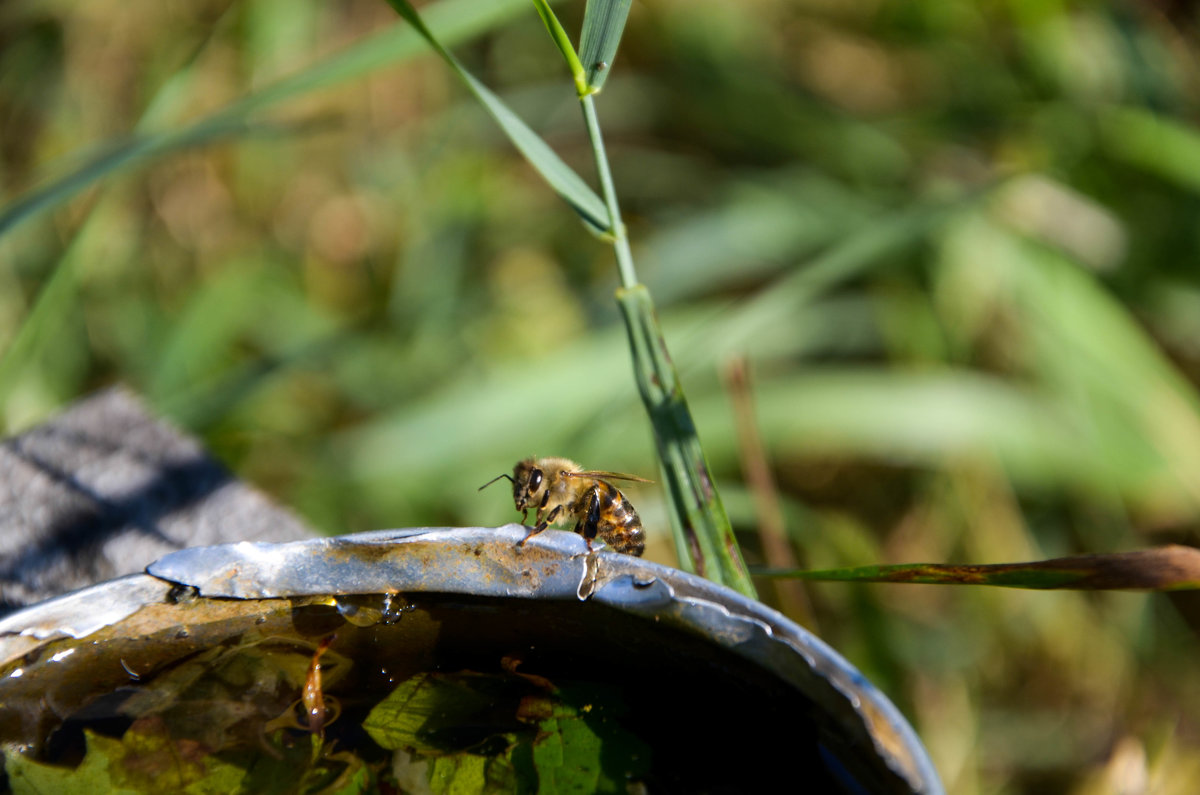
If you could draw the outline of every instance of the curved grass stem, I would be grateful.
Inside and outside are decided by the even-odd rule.
[[[636,381],[653,429],[668,494],[675,544],[681,567],[754,598],[758,598],[706,461],[678,375],[669,355],[649,291],[638,282],[626,230],[622,220],[592,94],[580,98],[609,220],[608,232],[615,251],[621,284],[616,296],[629,337]]]
[[[579,97],[590,142],[593,150],[598,178],[601,186],[601,195],[607,208],[610,222],[609,231],[614,248],[622,287],[628,289],[638,284],[631,251],[626,230],[621,217],[616,193],[595,107],[594,95],[589,94]]]

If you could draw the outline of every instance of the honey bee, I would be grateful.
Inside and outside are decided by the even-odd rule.
[[[632,475],[601,471],[588,471],[564,457],[526,458],[515,465],[511,476],[503,474],[481,486],[480,491],[503,477],[512,481],[515,508],[522,512],[522,522],[526,522],[529,509],[536,505],[536,524],[518,545],[552,525],[575,520],[574,532],[581,534],[591,548],[591,541],[598,536],[613,550],[640,557],[644,551],[645,537],[640,518],[632,505],[620,491],[604,479],[620,479],[646,483],[651,481]]]

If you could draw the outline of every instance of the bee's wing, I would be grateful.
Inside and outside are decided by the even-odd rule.
[[[635,475],[603,471],[579,471],[577,472],[564,472],[560,474],[565,477],[579,477],[603,479],[615,479],[626,480],[644,483],[651,483],[655,482]]]

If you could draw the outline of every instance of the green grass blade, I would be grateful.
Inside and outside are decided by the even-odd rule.
[[[649,293],[643,285],[618,290],[617,299],[624,317],[633,355],[636,380],[651,421],[674,519],[672,523],[677,552],[682,567],[753,598],[757,596],[743,561],[728,518],[716,489],[676,372],[667,350]]]
[[[762,571],[763,576],[794,578],[817,581],[841,581],[887,583],[976,585],[1045,590],[1065,589],[1078,590],[1138,590],[1167,591],[1200,589],[1200,549],[1177,545],[1121,553],[1074,556],[1034,562],[984,565],[910,564],[859,567],[817,571]]]
[[[202,145],[246,130],[246,119],[255,113],[275,104],[358,77],[366,73],[414,56],[422,51],[421,38],[410,28],[397,26],[230,104],[212,114],[176,130],[138,134],[85,160],[82,165],[26,193],[0,208],[0,237],[23,221],[60,205],[102,178],[134,167],[151,158],[183,148]],[[441,41],[451,44],[465,40],[492,27],[525,7],[525,0],[446,0],[428,9],[429,27]]]
[[[39,293],[36,302],[21,324],[13,340],[0,354],[0,406],[5,405],[21,374],[25,373],[39,358],[56,334],[61,332],[65,319],[77,311],[79,258],[77,245],[73,243]],[[4,418],[0,415],[0,426],[4,425]]]
[[[557,193],[572,206],[593,231],[602,234],[610,228],[605,204],[591,187],[574,171],[531,129],[489,89],[470,74],[456,58],[441,44],[407,0],[388,0],[389,4],[404,18],[455,71],[498,123],[514,144]]]
[[[571,71],[578,95],[582,96],[590,92],[585,71],[567,33],[555,15],[546,0],[534,0],[534,4],[539,15]]]
[[[586,72],[586,79],[591,93],[599,93],[611,70],[624,30],[632,0],[589,0],[586,7],[581,37],[580,56]]]
[[[1100,130],[1105,148],[1116,157],[1156,175],[1194,193],[1200,193],[1200,137],[1192,126],[1166,116],[1155,114],[1139,108],[1119,107],[1103,112],[1100,117]]]
[[[7,204],[0,212],[0,237],[23,221],[36,215],[43,211],[51,209],[68,200],[107,174],[118,171],[127,164],[132,164],[141,157],[150,155],[152,151],[146,144],[135,140],[113,146],[87,160],[82,166],[68,174],[44,186],[35,189]]]

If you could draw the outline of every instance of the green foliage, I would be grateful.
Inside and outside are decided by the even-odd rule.
[[[626,781],[638,779],[649,769],[649,747],[615,723],[623,710],[619,694],[608,688],[571,683],[549,691],[520,676],[459,672],[418,674],[401,684],[372,709],[363,725],[374,741],[384,748],[402,753],[405,776],[424,778],[435,793],[509,793],[624,792]]]
[[[616,68],[598,98],[640,277],[654,298],[714,478],[750,565],[765,565],[718,365],[728,356],[748,356],[756,417],[800,566],[822,569],[928,560],[988,563],[1199,542],[1199,258],[1195,43],[1150,6],[882,2],[818,7],[775,0],[755,3],[634,2]],[[0,405],[7,430],[22,428],[98,386],[124,380],[220,454],[237,472],[330,533],[403,525],[500,523],[515,518],[508,499],[473,489],[528,454],[564,454],[591,466],[654,477],[654,454],[631,382],[609,248],[579,234],[578,225],[415,34],[384,4],[257,0],[216,8],[202,2],[63,8],[17,0],[6,4],[0,53],[0,183],[10,224],[0,241]],[[1129,769],[1179,794],[1195,791],[1200,682],[1194,604],[1162,596],[830,584],[808,590],[821,635],[901,703],[954,793],[1111,791]],[[425,4],[428,28],[579,174],[590,174],[590,155],[557,51],[527,1]],[[252,109],[204,142],[119,161],[114,154],[155,134],[181,135],[230,106]],[[661,487],[627,491],[647,525],[650,559],[674,562]],[[566,30],[580,30],[583,3],[554,3]],[[50,203],[24,204],[61,180],[75,180]]]
[[[61,177],[8,203],[0,212],[0,236],[29,217],[42,213],[72,198],[100,179],[127,171],[145,160],[190,147],[205,145],[224,138],[249,137],[256,133],[246,120],[269,106],[358,77],[365,73],[408,58],[418,52],[418,38],[411,32],[400,29],[369,39],[310,68],[294,73],[262,90],[247,95],[212,114],[174,130],[159,131],[140,129],[133,139],[112,145]],[[476,33],[512,13],[519,0],[493,0],[483,3],[458,1],[449,0],[431,10],[432,26],[448,44]],[[140,127],[156,127],[160,117],[179,112],[186,99],[188,87],[179,84],[191,76],[187,64],[163,86],[163,92],[149,106]]]
[[[5,757],[6,771],[13,793],[104,792],[137,793],[304,793],[308,795],[348,795],[376,791],[376,770],[362,754],[325,742],[298,722],[296,711],[314,651],[278,637],[257,637],[248,632],[237,645],[212,647],[148,679],[126,694],[111,716],[98,709],[93,718],[110,730],[126,719],[130,723],[118,738],[84,729],[85,747],[77,750],[83,759],[71,767],[38,761],[9,748]],[[327,652],[322,661],[323,688],[335,685],[350,667],[346,658]],[[59,751],[68,760],[76,757],[66,737]]]
[[[474,95],[482,102],[517,147],[556,191],[582,215],[589,225],[612,241],[623,286],[616,296],[627,327],[637,384],[653,429],[666,488],[676,549],[681,566],[751,597],[756,595],[715,485],[648,292],[636,280],[631,253],[591,93],[598,92],[602,77],[591,87],[583,85],[583,70],[562,26],[545,2],[535,4],[548,32],[572,69],[606,205],[602,214],[583,210],[588,201],[601,202],[537,135],[462,67],[461,63],[439,43],[407,0],[390,0],[394,8],[410,23],[465,81]],[[628,11],[628,3],[610,3],[597,0],[588,4],[582,41],[594,66],[603,62],[604,70],[615,56]]]
[[[271,752],[263,753],[261,747],[236,754],[217,754],[193,740],[174,741],[160,720],[137,721],[117,740],[86,730],[86,754],[78,766],[71,768],[36,762],[16,753],[6,753],[5,770],[13,795],[73,795],[77,793],[115,793],[119,795],[138,795],[168,791],[198,795],[210,793],[301,793],[308,795],[350,795],[377,791],[373,772],[358,757],[347,753],[335,754],[316,766],[307,743],[280,743],[278,733],[265,741]]]
[[[6,754],[5,770],[14,795],[61,793],[68,794],[94,792],[111,792],[117,795],[123,795],[142,792],[143,790],[121,788],[116,782],[110,768],[113,759],[121,756],[121,742],[89,733],[87,738],[88,752],[79,767],[73,769],[41,764],[27,759],[18,754]]]
[[[469,73],[428,28],[407,0],[388,0],[406,21],[414,26],[426,40],[463,80],[471,92],[486,108],[514,144],[547,181],[580,215],[589,226],[600,234],[610,227],[609,214],[599,196],[535,133],[491,91]]]
[[[682,387],[666,346],[649,294],[642,284],[618,290],[617,299],[625,318],[638,386],[654,429],[665,486],[674,501],[671,519],[677,554],[685,568],[754,598],[755,594],[701,445]]]
[[[581,97],[590,93],[587,81],[587,75],[572,44],[569,36],[555,15],[546,0],[534,0],[534,5],[554,43],[567,64],[572,76],[576,89],[577,94]]]
[[[586,6],[582,33],[580,38],[579,57],[586,72],[586,82],[590,93],[599,93],[610,74],[624,30],[632,0],[590,0]]]

